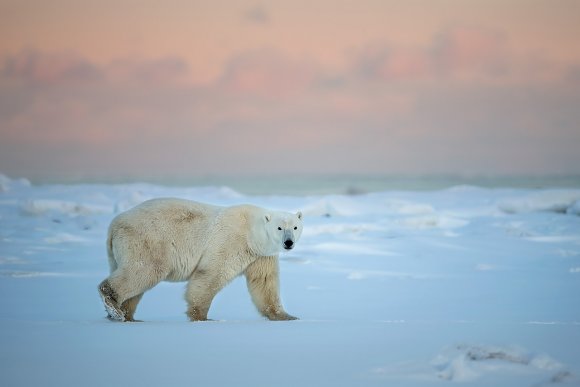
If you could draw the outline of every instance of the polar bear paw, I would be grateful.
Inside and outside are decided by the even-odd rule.
[[[114,290],[111,287],[108,281],[105,280],[100,284],[99,289],[99,294],[100,294],[106,311],[110,320],[119,321],[123,322],[126,321],[125,313],[117,307],[116,294]]]
[[[267,318],[271,321],[286,321],[297,320],[300,318],[291,315],[285,312],[279,312],[275,313],[271,313],[266,315]]]

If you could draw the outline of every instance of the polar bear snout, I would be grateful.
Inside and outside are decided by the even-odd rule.
[[[284,241],[284,248],[287,250],[291,250],[294,246],[294,241],[290,240],[292,239],[288,239]]]

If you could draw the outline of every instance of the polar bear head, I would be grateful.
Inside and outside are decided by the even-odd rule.
[[[303,229],[302,222],[302,213],[300,212],[293,214],[282,212],[277,212],[273,213],[269,213],[264,216],[267,237],[271,250],[278,252],[283,250],[287,251],[293,249],[300,237]]]

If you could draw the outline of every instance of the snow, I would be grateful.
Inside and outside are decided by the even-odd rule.
[[[0,386],[198,385],[281,386],[404,386],[466,384],[472,386],[511,386],[580,385],[580,189],[493,189],[464,186],[435,191],[388,191],[359,195],[247,196],[226,187],[175,188],[143,184],[109,185],[38,185],[0,175]],[[242,278],[236,279],[216,297],[208,315],[214,322],[190,323],[185,316],[184,283],[163,283],[146,294],[135,315],[144,323],[116,323],[108,320],[96,287],[107,274],[105,239],[109,221],[118,213],[150,198],[174,196],[222,205],[245,203],[289,211],[301,210],[305,216],[304,233],[295,250],[280,257],[282,299],[288,311],[302,320],[287,322],[270,322],[262,319],[254,309]]]

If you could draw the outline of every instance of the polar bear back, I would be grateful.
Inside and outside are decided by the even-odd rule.
[[[256,217],[263,210],[247,205],[232,207],[221,207],[182,199],[164,198],[147,201],[119,215],[113,220],[109,229],[109,233],[114,261],[118,266],[142,264],[155,266],[167,272],[164,279],[168,281],[183,281],[188,279],[205,255],[217,253],[211,249],[216,246],[231,246],[242,251],[248,251],[247,234],[251,229],[249,217]]]

